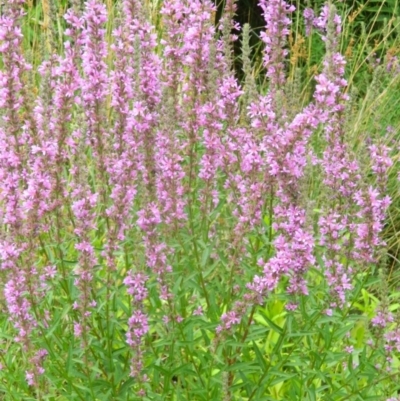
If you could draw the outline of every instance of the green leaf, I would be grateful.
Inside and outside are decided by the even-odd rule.
[[[267,365],[255,341],[253,341],[253,348],[256,355],[257,360],[259,364],[259,365],[263,371],[266,371],[267,369]]]
[[[72,308],[73,307],[69,304],[68,304],[64,306],[63,310],[54,323],[51,327],[49,331],[46,333],[46,337],[48,338],[52,336],[54,332],[58,327],[60,325],[61,321],[65,319],[65,318]]]
[[[282,334],[283,332],[282,328],[276,324],[267,316],[265,312],[261,310],[262,317],[261,315],[256,313],[254,316],[254,320],[266,326],[268,326],[273,330],[279,334]]]

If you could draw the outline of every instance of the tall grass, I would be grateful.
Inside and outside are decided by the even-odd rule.
[[[345,5],[326,3],[322,8],[301,10],[282,0],[259,0],[264,22],[259,53],[251,45],[251,27],[235,24],[235,1],[227,1],[221,18],[215,27],[216,8],[209,0],[165,0],[162,4],[134,0],[73,2],[69,10],[66,2],[8,0],[0,21],[1,87],[0,106],[0,252],[1,312],[0,393],[3,400],[397,400],[399,387],[400,318],[397,285],[398,169],[397,153],[399,64],[395,54],[397,22],[392,20],[372,48],[368,31],[355,35],[354,16]],[[233,42],[240,42],[244,80],[238,83],[234,69]]]

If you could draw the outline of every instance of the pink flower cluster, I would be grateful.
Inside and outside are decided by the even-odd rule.
[[[241,322],[249,307],[256,308],[287,277],[288,311],[297,309],[299,295],[308,295],[307,272],[319,259],[329,292],[325,313],[332,316],[334,308],[345,306],[359,265],[377,262],[385,214],[391,200],[385,196],[388,169],[392,166],[389,148],[379,142],[369,145],[371,174],[377,183],[364,184],[358,159],[346,142],[345,121],[346,96],[345,60],[338,50],[341,21],[331,4],[324,6],[319,17],[308,9],[304,12],[309,34],[313,26],[322,34],[327,51],[311,104],[291,111],[286,74],[288,51],[286,45],[294,6],[283,0],[259,0],[266,26],[261,38],[266,47],[263,54],[269,92],[260,96],[255,88],[242,87],[234,76],[232,42],[236,40],[235,1],[227,1],[224,15],[215,27],[213,20],[217,7],[209,0],[165,0],[161,10],[163,32],[161,39],[147,18],[145,5],[139,0],[122,0],[108,44],[106,6],[99,0],[86,1],[83,10],[68,10],[65,16],[67,27],[63,55],[52,55],[39,65],[40,88],[34,97],[23,87],[32,68],[22,56],[21,1],[10,0],[5,15],[0,17],[0,50],[3,66],[0,77],[0,224],[5,227],[0,236],[0,259],[8,314],[16,332],[16,340],[29,350],[27,384],[37,387],[47,352],[32,343],[41,317],[46,329],[52,320],[51,311],[39,312],[46,291],[54,285],[62,288],[75,316],[70,328],[85,350],[89,345],[98,306],[97,289],[105,288],[108,303],[112,294],[123,293],[129,304],[124,328],[131,358],[131,374],[140,385],[144,382],[145,339],[155,318],[148,312],[150,285],[158,298],[157,312],[170,333],[189,316],[173,295],[181,283],[176,278],[175,264],[196,282],[189,315],[209,319],[208,277],[216,277],[205,268],[209,259],[224,267],[230,279],[226,296],[228,307],[222,315],[216,332],[232,331]],[[319,172],[326,200],[315,215],[304,191],[309,172]],[[371,323],[381,329],[393,319],[381,309]],[[313,138],[321,131],[325,146],[319,156],[313,151]],[[387,335],[388,351],[399,347],[398,332],[391,330]],[[254,276],[244,277],[244,266],[252,265]],[[121,273],[124,289],[120,290],[118,280]],[[72,269],[65,261],[77,260]],[[238,278],[249,281],[240,287]],[[247,99],[241,110],[241,98]],[[42,244],[51,237],[51,245]]]
[[[289,26],[291,23],[290,14],[295,10],[294,6],[283,0],[260,0],[259,5],[262,9],[264,18],[266,22],[266,31],[261,33],[261,39],[266,45],[264,56],[264,65],[267,71],[267,75],[271,81],[271,90],[281,87],[285,82],[285,66],[284,62],[289,51],[285,48],[286,43],[286,39],[289,34]]]

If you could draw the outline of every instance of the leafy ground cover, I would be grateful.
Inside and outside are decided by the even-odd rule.
[[[3,400],[303,400],[399,400],[400,322],[398,279],[398,151],[400,67],[397,56],[399,21],[393,16],[376,36],[354,23],[356,9],[340,2],[299,8],[283,0],[260,0],[259,4],[265,23],[258,46],[251,46],[252,27],[235,23],[235,1],[227,1],[222,18],[216,21],[216,8],[209,0],[121,1],[30,2],[10,0],[3,6],[0,22],[1,71],[0,76],[0,252],[1,312],[0,393]],[[243,81],[239,81],[235,69],[234,43],[240,44]]]

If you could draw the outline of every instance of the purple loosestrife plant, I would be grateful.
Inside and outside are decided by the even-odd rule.
[[[263,140],[259,144],[259,152],[263,152],[265,161],[263,166],[265,181],[268,185],[264,184],[263,188],[266,193],[269,187],[273,188],[279,201],[274,210],[274,215],[277,221],[274,225],[274,230],[283,230],[283,235],[279,235],[275,240],[276,256],[272,258],[266,264],[261,258],[258,263],[264,266],[263,277],[256,275],[252,283],[247,285],[251,293],[244,295],[248,306],[261,303],[265,295],[276,288],[282,275],[287,274],[291,276],[291,282],[288,288],[289,292],[307,294],[307,290],[304,275],[308,268],[314,263],[313,248],[314,239],[305,219],[305,211],[298,205],[299,193],[299,180],[303,175],[303,171],[306,164],[307,140],[319,122],[314,107],[307,108],[301,113],[296,116],[292,122],[285,121],[281,127],[282,121],[277,120],[276,104],[273,100],[277,86],[284,77],[273,77],[274,67],[269,71],[271,80],[270,94],[265,97],[260,97],[259,102],[250,108],[251,124],[254,128],[264,130]],[[287,28],[280,28],[289,24],[286,14],[281,15],[283,11],[290,12],[294,10],[284,2],[270,2],[267,7],[266,3],[261,3],[267,25],[267,30],[264,37],[264,42],[269,43],[270,31],[278,30],[283,38],[288,34]],[[280,60],[280,75],[286,52],[276,56],[271,64]],[[267,45],[265,52],[270,60],[269,54],[272,49]],[[237,305],[241,309],[244,304],[240,301]],[[253,183],[252,187],[253,191],[257,184]],[[290,266],[289,261],[293,261]]]
[[[34,309],[38,292],[35,288],[37,284],[37,270],[29,256],[32,249],[31,237],[37,235],[37,222],[48,208],[44,201],[39,200],[35,185],[41,186],[45,192],[48,185],[46,173],[41,171],[34,184],[29,178],[30,170],[41,166],[29,166],[28,154],[33,150],[27,149],[27,144],[32,146],[31,137],[32,121],[24,121],[20,112],[25,109],[29,111],[24,83],[27,74],[32,67],[26,62],[22,50],[22,34],[20,22],[24,15],[23,8],[24,1],[10,1],[7,5],[5,12],[0,18],[0,50],[4,67],[0,77],[1,87],[1,125],[0,129],[1,153],[0,176],[2,180],[0,195],[2,206],[0,217],[3,229],[1,237],[1,267],[6,273],[7,277],[4,287],[4,296],[11,322],[16,330],[15,341],[21,344],[22,352],[26,353],[28,360],[36,351],[31,337],[37,326],[37,314]],[[34,363],[30,360],[27,365],[26,376],[30,385],[39,386],[39,376],[45,371],[40,363]],[[22,224],[25,219],[27,224]]]
[[[273,92],[281,88],[285,81],[285,65],[284,63],[289,51],[285,48],[287,38],[289,34],[289,26],[291,23],[290,15],[296,8],[284,0],[260,0],[259,4],[262,10],[266,25],[266,31],[261,33],[261,39],[266,45],[264,53],[264,66],[267,72],[267,76],[270,80],[270,91]]]
[[[324,184],[331,190],[332,196],[327,215],[320,218],[320,228],[322,236],[321,245],[327,245],[327,254],[323,255],[328,283],[330,287],[333,298],[326,313],[331,313],[331,309],[338,306],[343,307],[346,299],[345,293],[352,288],[351,280],[352,270],[351,266],[344,266],[339,259],[344,247],[350,253],[351,242],[343,238],[350,228],[351,216],[347,214],[352,204],[350,197],[356,187],[356,183],[360,180],[359,169],[357,162],[349,159],[350,153],[344,140],[343,128],[345,103],[348,99],[341,91],[348,84],[343,77],[345,64],[343,56],[337,52],[338,43],[337,36],[340,31],[340,19],[337,15],[333,6],[325,5],[320,16],[314,22],[316,27],[322,31],[327,50],[326,56],[323,62],[324,69],[322,73],[316,77],[317,84],[314,96],[323,119],[327,145],[322,157],[321,164],[324,171]],[[345,201],[347,206],[341,206]]]
[[[78,265],[75,272],[76,276],[74,283],[79,290],[79,300],[74,302],[73,308],[79,311],[79,321],[74,322],[74,335],[82,340],[83,349],[87,349],[89,327],[87,322],[91,314],[91,308],[97,305],[92,296],[94,281],[94,270],[99,261],[91,242],[90,233],[96,226],[96,208],[100,198],[105,202],[107,184],[105,173],[105,139],[103,117],[101,111],[108,80],[105,61],[106,52],[104,40],[104,30],[103,26],[106,20],[106,11],[103,5],[96,1],[91,1],[86,4],[83,14],[79,16],[70,13],[67,20],[71,25],[71,30],[67,33],[74,34],[75,30],[79,30],[80,34],[75,36],[79,47],[83,70],[83,77],[78,76],[80,96],[75,99],[83,107],[86,124],[84,130],[77,130],[74,134],[78,144],[73,143],[73,154],[74,164],[69,172],[74,178],[71,184],[71,208],[75,221],[74,233],[78,240],[74,247],[78,252]],[[90,144],[95,158],[98,175],[96,177],[96,186],[92,189],[87,180],[89,173],[87,166],[77,159],[85,144]]]
[[[20,191],[18,176],[26,164],[24,149],[24,142],[20,135],[23,125],[19,111],[24,106],[23,85],[23,76],[31,67],[25,60],[20,50],[22,43],[22,34],[19,22],[23,15],[16,2],[10,2],[6,13],[1,16],[0,47],[4,68],[1,73],[1,100],[0,105],[3,111],[1,132],[2,150],[2,186],[1,195],[4,205],[2,212],[2,224],[10,225],[14,230],[18,230],[19,223],[22,219],[22,211],[19,203]]]
[[[303,277],[308,267],[314,263],[313,250],[314,240],[306,221],[305,212],[298,204],[299,191],[298,184],[303,174],[303,170],[306,163],[306,143],[312,129],[316,127],[318,121],[310,109],[299,115],[284,129],[276,127],[276,131],[265,137],[264,145],[266,153],[268,176],[276,178],[276,194],[281,203],[275,207],[274,214],[275,218],[274,229],[282,232],[275,240],[276,256],[272,258],[264,265],[264,277],[256,276],[253,282],[248,287],[257,294],[256,299],[261,300],[264,295],[275,288],[282,274],[288,274],[292,276],[288,292],[308,293]],[[293,261],[290,265],[287,261]],[[260,264],[264,264],[261,259]]]
[[[105,24],[107,20],[106,8],[100,1],[95,0],[86,2],[84,11],[81,17],[82,29],[78,42],[80,49],[82,64],[83,75],[80,79],[80,100],[84,112],[86,125],[84,134],[84,138],[87,144],[90,144],[96,164],[96,171],[97,175],[96,180],[97,188],[94,190],[99,193],[104,208],[106,204],[108,184],[108,178],[106,174],[106,163],[105,156],[108,150],[109,142],[109,133],[104,129],[105,125],[104,121],[105,100],[109,83],[109,77],[107,71],[106,59],[107,55],[107,46],[105,40]]]
[[[164,0],[156,29],[146,2],[124,0],[113,9],[114,21],[109,16],[107,6],[99,0],[91,0],[66,12],[65,42],[61,54],[49,54],[32,69],[24,59],[21,24],[26,2],[9,1],[0,22],[0,50],[2,65],[0,77],[0,255],[3,311],[1,315],[0,392],[5,399],[153,400],[310,399],[389,399],[395,396],[400,339],[396,298],[383,283],[376,293],[375,281],[386,282],[382,231],[390,199],[386,195],[389,170],[394,167],[385,138],[377,139],[355,152],[349,132],[346,60],[339,52],[341,20],[329,2],[318,17],[307,8],[304,16],[310,41],[319,33],[327,49],[309,105],[288,97],[288,41],[292,18],[299,17],[292,5],[282,0],[261,0],[259,5],[265,20],[263,65],[268,84],[256,86],[252,71],[249,26],[243,31],[245,86],[236,79],[233,67],[233,46],[242,29],[234,21],[236,2],[230,0],[216,25],[216,8],[210,0]],[[38,82],[38,90],[29,95],[29,82]]]
[[[333,297],[330,307],[343,306],[346,300],[346,292],[352,288],[351,277],[357,273],[350,260],[360,263],[376,262],[375,253],[382,243],[379,237],[382,228],[383,216],[390,202],[388,198],[383,198],[377,189],[364,187],[360,173],[360,167],[355,157],[346,142],[344,127],[345,104],[349,99],[341,90],[348,84],[344,78],[345,61],[342,55],[337,52],[338,44],[337,36],[340,32],[341,20],[332,5],[326,5],[323,9],[321,14],[314,22],[316,27],[322,31],[327,50],[326,56],[323,63],[323,72],[316,77],[317,84],[314,96],[324,123],[324,129],[326,140],[326,148],[320,161],[321,166],[324,172],[324,183],[327,187],[331,197],[326,215],[320,217],[321,243],[328,249],[323,257],[326,269],[326,273]],[[374,162],[373,167],[376,173],[382,168],[386,173],[392,162],[383,159],[387,167],[377,167],[377,158],[372,154]],[[344,264],[340,259],[344,253],[348,260]]]

